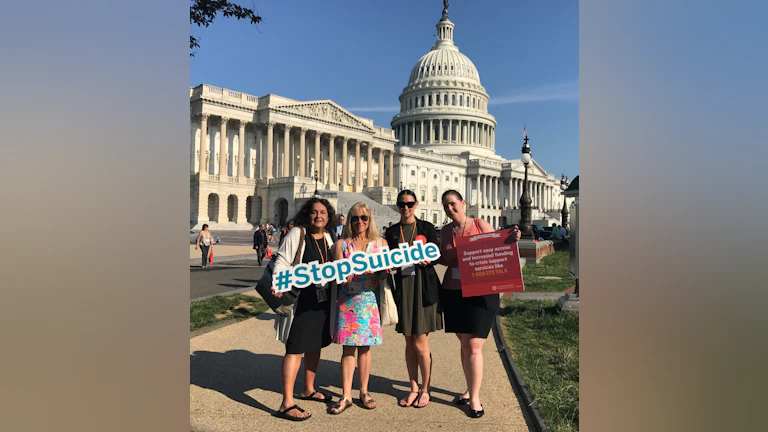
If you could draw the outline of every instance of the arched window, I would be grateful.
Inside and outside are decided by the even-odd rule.
[[[428,102],[429,106],[432,106],[433,105],[432,96],[433,95],[429,95],[428,98]]]
[[[476,108],[476,100],[474,97],[472,100],[472,108]]]
[[[463,106],[463,95],[459,95],[459,106]]]
[[[424,107],[425,103],[425,99],[423,95],[422,94],[421,101],[421,106]]]
[[[454,105],[455,107],[456,103],[456,96],[454,93],[452,96],[452,105]]]
[[[444,94],[444,104],[447,105],[449,104],[448,99],[448,94]]]

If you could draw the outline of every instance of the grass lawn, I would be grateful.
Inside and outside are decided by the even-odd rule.
[[[542,258],[538,264],[527,264],[523,267],[522,271],[524,282],[526,292],[553,292],[564,291],[575,285],[575,280],[569,273],[569,252],[565,251],[559,251]],[[545,279],[541,276],[554,277],[559,277],[562,279]]]
[[[501,322],[512,355],[541,410],[546,424],[552,432],[578,432],[579,416],[579,319],[577,315],[567,314],[559,314],[554,300],[514,300],[503,302]]]
[[[238,321],[256,316],[270,308],[267,305],[260,297],[248,296],[240,294],[226,296],[218,296],[203,300],[191,303],[190,310],[190,331],[214,324],[218,322],[234,318]]]

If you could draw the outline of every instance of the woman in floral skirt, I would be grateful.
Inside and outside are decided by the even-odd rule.
[[[362,275],[351,275],[347,277],[346,283],[340,284],[336,304],[336,316],[333,342],[343,346],[341,365],[343,398],[331,407],[330,414],[340,414],[352,404],[352,385],[355,368],[355,351],[357,351],[357,365],[360,377],[360,401],[366,409],[376,408],[376,402],[368,392],[368,385],[371,367],[371,346],[380,345],[382,341],[382,332],[377,297],[381,279],[387,276],[386,270],[377,273],[369,272]],[[353,252],[378,253],[383,244],[375,225],[370,208],[365,203],[357,203],[350,209],[341,237],[335,244],[333,250],[334,260],[348,258]]]

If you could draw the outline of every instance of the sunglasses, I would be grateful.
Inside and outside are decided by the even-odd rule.
[[[358,220],[362,220],[364,222],[368,222],[369,218],[367,215],[364,215],[360,216],[352,216],[350,219],[351,223],[353,224],[358,222]]]
[[[414,207],[416,203],[417,202],[397,202],[397,206],[401,209],[405,208],[406,206],[410,209]]]

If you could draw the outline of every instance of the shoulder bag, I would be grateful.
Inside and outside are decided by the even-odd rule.
[[[275,297],[272,292],[273,275],[274,267],[278,254],[275,253],[265,269],[264,273],[255,288],[268,305],[276,314],[286,316],[290,313],[298,296],[298,292],[296,288],[284,293],[280,298]],[[292,265],[293,266],[297,265],[301,260],[301,254],[305,238],[305,231],[303,227],[300,227],[301,231],[301,235],[297,250]]]

